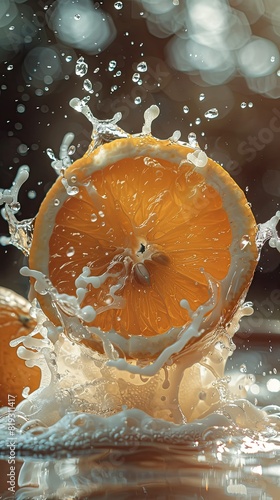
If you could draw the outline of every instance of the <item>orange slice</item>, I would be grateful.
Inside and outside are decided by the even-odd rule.
[[[71,165],[66,171],[64,179],[58,178],[41,205],[36,221],[30,256],[30,267],[48,276],[59,293],[75,294],[81,280],[80,276],[85,266],[90,279],[82,306],[90,305],[96,310],[96,318],[88,325],[100,328],[104,332],[114,331],[125,340],[139,335],[148,340],[140,352],[128,354],[137,357],[151,357],[174,340],[174,328],[178,329],[190,321],[189,311],[180,304],[186,299],[193,311],[208,301],[211,295],[209,280],[217,283],[219,300],[223,304],[218,316],[205,327],[205,334],[218,325],[223,325],[229,321],[250,284],[257,260],[257,251],[255,243],[256,224],[243,192],[224,169],[201,152],[181,143],[156,139],[149,135],[118,139],[97,148],[90,147],[85,156]],[[50,297],[36,295],[44,311],[52,320],[57,321]],[[205,166],[196,166],[197,160],[205,157]],[[96,342],[95,348],[101,350],[98,340],[92,335]],[[235,277],[234,284],[229,282],[229,276]],[[70,187],[66,193],[65,179]],[[200,340],[192,339],[191,344]]]
[[[18,404],[22,399],[22,392],[24,388],[28,386],[32,392],[39,387],[40,382],[41,372],[38,367],[27,367],[24,360],[17,357],[17,348],[9,345],[10,341],[21,336],[27,335],[35,326],[35,321],[30,317],[29,312],[30,304],[25,298],[6,288],[0,287],[0,383],[0,406],[8,406],[8,395],[15,397],[15,403]]]

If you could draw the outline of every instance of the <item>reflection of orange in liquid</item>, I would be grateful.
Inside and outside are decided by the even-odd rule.
[[[34,367],[30,368],[25,365],[25,361],[21,359],[17,356],[17,347],[10,347],[10,341],[21,336],[27,335],[35,326],[35,321],[29,316],[29,304],[27,300],[8,289],[0,287],[0,388],[0,406],[7,406],[8,402],[8,395],[16,396],[15,403],[19,403],[22,399],[22,391],[26,386],[30,387],[30,391],[32,392],[39,387],[41,372],[38,367]]]
[[[249,248],[244,250],[244,259],[253,262],[248,266],[242,286],[225,306],[225,320],[229,319],[232,309],[248,285],[255,265],[256,251],[254,243],[255,223],[243,193],[222,167],[208,159],[208,166],[200,169],[185,161],[180,164],[193,149],[173,144],[169,141],[160,141],[149,137],[123,139],[104,145],[73,164],[66,172],[68,182],[79,187],[79,193],[65,198],[57,212],[55,220],[51,220],[54,200],[63,198],[65,190],[59,179],[48,194],[40,210],[36,224],[30,262],[31,268],[44,271],[61,293],[76,294],[75,282],[85,265],[90,268],[91,276],[109,275],[99,287],[95,288],[91,285],[82,305],[91,304],[98,312],[92,324],[106,331],[113,329],[126,338],[129,334],[151,336],[164,333],[171,328],[184,325],[189,319],[188,312],[180,306],[180,300],[187,299],[193,310],[208,300],[210,295],[209,285],[205,273],[217,280],[225,279],[231,264],[231,245],[236,227],[231,221],[222,198],[224,187],[236,206],[236,215],[244,217],[239,222],[250,239]],[[101,170],[98,163],[101,153],[106,160]],[[50,311],[44,297],[38,297],[42,305]],[[49,239],[49,257],[44,248]],[[220,185],[214,180],[219,177]]]

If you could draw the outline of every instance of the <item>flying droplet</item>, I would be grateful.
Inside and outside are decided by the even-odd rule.
[[[188,141],[190,145],[190,146],[195,147],[197,147],[197,141],[196,134],[193,132],[192,132],[188,134]]]
[[[204,116],[208,119],[213,119],[219,116],[219,112],[218,112],[217,108],[212,108],[210,109],[204,113]]]
[[[116,10],[121,10],[123,7],[123,3],[120,1],[118,1],[114,3],[114,6]]]
[[[186,105],[183,106],[183,111],[185,114],[189,113],[189,107]]]
[[[111,60],[108,65],[108,69],[109,71],[113,71],[116,67],[117,63],[115,60]]]
[[[35,199],[37,195],[36,191],[35,190],[32,190],[28,191],[27,195],[29,199]]]
[[[203,93],[202,92],[199,96],[199,101],[203,101],[205,98],[205,94]]]
[[[83,57],[81,57],[77,60],[75,70],[76,75],[82,77],[87,73],[88,69],[88,64],[86,63],[85,62]]]
[[[137,64],[137,70],[140,72],[146,72],[148,68],[147,65],[148,64],[144,61],[143,61]]]
[[[52,149],[48,148],[47,147],[46,152],[47,154],[51,160],[56,160],[55,154],[54,153]]]
[[[134,73],[132,77],[132,81],[136,83],[137,82],[138,82],[140,78],[140,74],[136,72],[137,73]]]
[[[92,83],[89,79],[85,79],[83,85],[83,89],[90,93],[93,93],[92,84]]]

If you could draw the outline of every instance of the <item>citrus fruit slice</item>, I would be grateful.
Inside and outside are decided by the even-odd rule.
[[[182,143],[156,139],[149,134],[118,139],[95,148],[90,147],[85,156],[72,164],[51,188],[42,204],[37,216],[30,256],[30,267],[47,275],[58,292],[76,296],[76,289],[87,284],[86,293],[81,306],[93,306],[96,316],[89,324],[106,332],[114,332],[124,340],[140,336],[145,340],[135,351],[125,352],[132,357],[153,357],[173,341],[181,327],[190,322],[190,310],[194,311],[211,298],[211,282],[215,283],[219,311],[210,315],[204,326],[203,338],[218,325],[223,325],[229,321],[250,284],[257,260],[257,251],[255,243],[256,224],[243,192],[225,170],[199,150]],[[55,312],[49,295],[36,295],[46,314],[56,322]],[[93,334],[92,339],[100,351],[100,342]],[[189,344],[199,343],[201,339],[193,338]],[[190,309],[182,306],[184,300],[188,302]]]
[[[25,387],[30,387],[31,392],[38,388],[40,383],[41,372],[38,367],[27,367],[24,360],[17,356],[17,348],[9,345],[10,341],[21,336],[27,335],[35,326],[35,321],[29,315],[30,304],[25,298],[6,288],[0,286],[0,382],[0,406],[7,406],[8,402],[8,394],[15,398],[15,403],[18,404],[22,399],[22,392]]]

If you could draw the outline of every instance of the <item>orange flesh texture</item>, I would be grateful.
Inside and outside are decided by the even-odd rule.
[[[192,165],[184,162],[181,166],[166,160],[140,157],[121,159],[84,179],[77,195],[68,197],[56,215],[55,225],[49,243],[49,277],[59,292],[76,295],[75,279],[80,275],[84,266],[89,266],[92,276],[98,276],[109,270],[110,275],[99,289],[90,285],[82,306],[91,304],[98,313],[92,324],[106,331],[113,329],[123,336],[136,335],[152,336],[164,333],[173,327],[180,327],[190,320],[188,312],[180,306],[181,299],[188,299],[192,311],[211,297],[205,272],[215,280],[222,280],[227,275],[231,260],[229,248],[232,241],[231,227],[219,193],[205,182],[203,175],[195,171]],[[149,284],[140,283],[135,274],[135,264],[142,262],[149,275]],[[121,282],[114,299],[109,288]],[[113,304],[118,297],[125,299],[124,308]],[[159,262],[150,257],[155,253],[163,255]],[[94,195],[91,186],[97,191]]]
[[[35,328],[35,321],[29,316],[28,307],[23,308],[16,304],[6,300],[7,293],[4,288],[0,288],[0,406],[7,406],[8,402],[8,394],[16,397],[15,402],[17,404],[23,399],[22,394],[23,389],[28,386],[31,393],[39,387],[41,376],[41,370],[37,367],[30,368],[25,365],[25,361],[17,356],[17,347],[12,347],[9,345],[10,341],[21,336],[27,335]],[[16,302],[18,295],[12,294]],[[21,302],[25,301],[27,306],[27,302],[20,296]],[[9,290],[10,297],[12,292]]]

